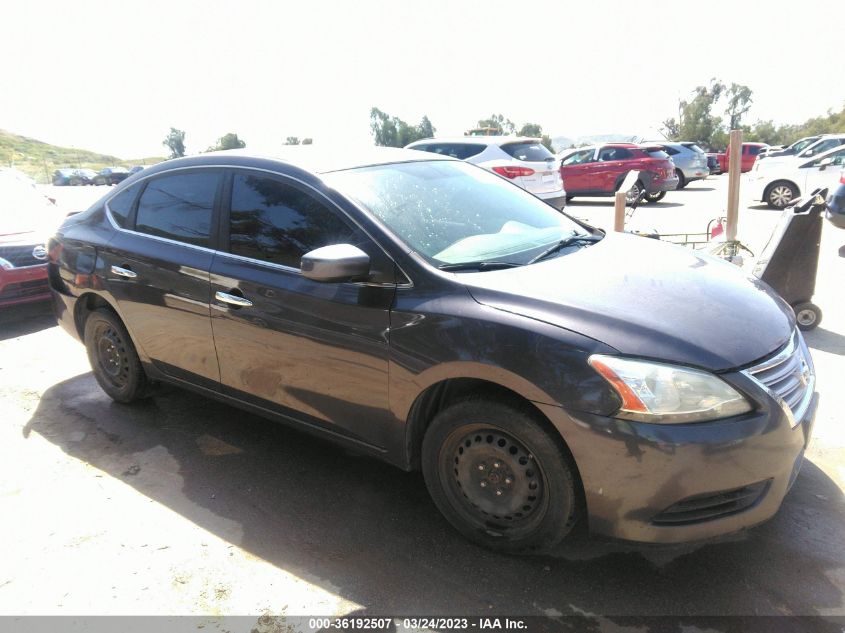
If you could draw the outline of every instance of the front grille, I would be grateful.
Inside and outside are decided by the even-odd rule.
[[[0,257],[10,262],[13,266],[17,268],[44,264],[45,262],[35,258],[32,253],[36,245],[27,245],[25,246],[0,246]]]
[[[798,424],[805,413],[814,392],[815,378],[812,361],[800,331],[796,330],[786,348],[766,361],[748,369],[744,373],[756,381],[773,397],[779,402],[785,404],[790,415],[792,427]]]
[[[746,510],[754,506],[765,495],[771,480],[767,480],[739,488],[690,497],[671,506],[652,518],[652,523],[656,525],[685,525],[723,518]]]
[[[22,282],[10,283],[5,285],[0,293],[0,300],[18,299],[42,295],[49,291],[49,286],[46,278]]]

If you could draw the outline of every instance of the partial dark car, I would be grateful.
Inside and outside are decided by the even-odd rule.
[[[570,200],[576,196],[613,196],[619,189],[628,173],[632,171],[640,171],[640,178],[629,192],[629,200],[638,199],[644,190],[646,202],[656,202],[662,199],[668,191],[676,190],[679,182],[674,163],[660,145],[640,145],[629,143],[613,143],[566,150],[558,155],[561,159],[560,169],[566,191],[566,199]]]
[[[77,168],[64,168],[55,170],[53,175],[52,184],[56,186],[69,186],[92,185],[98,173],[93,170]]]
[[[755,525],[775,514],[798,472],[816,411],[813,364],[791,309],[769,287],[726,262],[676,246],[627,234],[607,234],[568,216],[499,176],[464,161],[417,151],[373,147],[356,154],[293,147],[278,158],[257,157],[240,150],[166,161],[127,180],[87,210],[65,221],[50,243],[49,279],[59,324],[84,343],[97,382],[110,397],[126,404],[152,394],[155,381],[170,382],[332,440],[407,470],[420,469],[438,509],[465,536],[486,546],[511,551],[550,548],[584,516],[591,532],[640,541],[671,542],[705,538]]]
[[[131,175],[129,170],[123,167],[108,167],[99,171],[92,181],[92,184],[97,185],[115,185],[120,183]]]
[[[839,228],[845,229],[845,170],[843,170],[840,175],[839,185],[832,192],[829,196],[827,203],[828,209],[826,213],[826,218],[835,226]]]
[[[707,165],[711,175],[718,175],[722,173],[721,166],[719,159],[719,154],[715,153],[706,153]]]

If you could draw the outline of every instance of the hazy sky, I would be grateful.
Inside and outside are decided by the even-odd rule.
[[[441,135],[459,134],[495,111],[518,123],[539,122],[552,136],[621,133],[654,136],[662,120],[677,113],[677,100],[713,77],[750,85],[755,103],[749,118],[792,123],[842,107],[845,97],[840,40],[845,18],[845,1],[623,1],[595,0],[527,2],[393,1],[149,1],[116,2],[1,0],[2,39],[0,128],[55,143],[112,153],[126,158],[165,154],[161,142],[171,125],[186,130],[188,152],[203,150],[225,132],[236,132],[252,149],[272,150],[288,136],[313,137],[318,144],[369,142],[369,111],[372,105],[415,124],[426,113]]]

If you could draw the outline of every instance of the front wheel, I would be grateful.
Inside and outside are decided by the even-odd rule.
[[[85,323],[84,341],[90,364],[97,382],[108,395],[117,402],[128,403],[144,397],[148,392],[149,384],[134,346],[126,329],[115,313],[105,309],[98,309],[90,314]]]
[[[422,467],[427,487],[436,505],[450,523],[470,540],[492,549],[511,552],[549,549],[569,533],[577,519],[576,474],[572,458],[540,425],[533,416],[522,410],[493,400],[471,399],[452,405],[437,415],[425,435],[422,453]]]
[[[803,331],[811,330],[818,326],[822,318],[822,312],[816,305],[810,302],[803,302],[793,306],[796,317],[796,321],[799,329]]]
[[[665,191],[661,191],[657,192],[647,193],[645,197],[648,204],[649,203],[655,203],[661,200],[665,197],[666,193]]]
[[[799,193],[795,186],[790,183],[784,181],[780,181],[771,185],[766,192],[765,197],[765,201],[770,208],[781,209],[785,208],[791,201],[798,197]]]

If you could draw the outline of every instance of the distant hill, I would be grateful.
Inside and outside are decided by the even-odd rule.
[[[124,159],[87,150],[56,146],[41,141],[0,130],[0,165],[13,167],[36,179],[40,183],[50,182],[55,169],[70,167],[88,168],[97,170],[110,166],[121,166],[130,167],[137,164],[154,164],[162,161],[165,157],[151,157],[135,159]]]
[[[552,137],[552,144],[556,151],[559,152],[568,148],[604,143],[640,142],[641,137],[636,135],[612,134],[584,136],[574,138],[562,136],[558,136]]]

